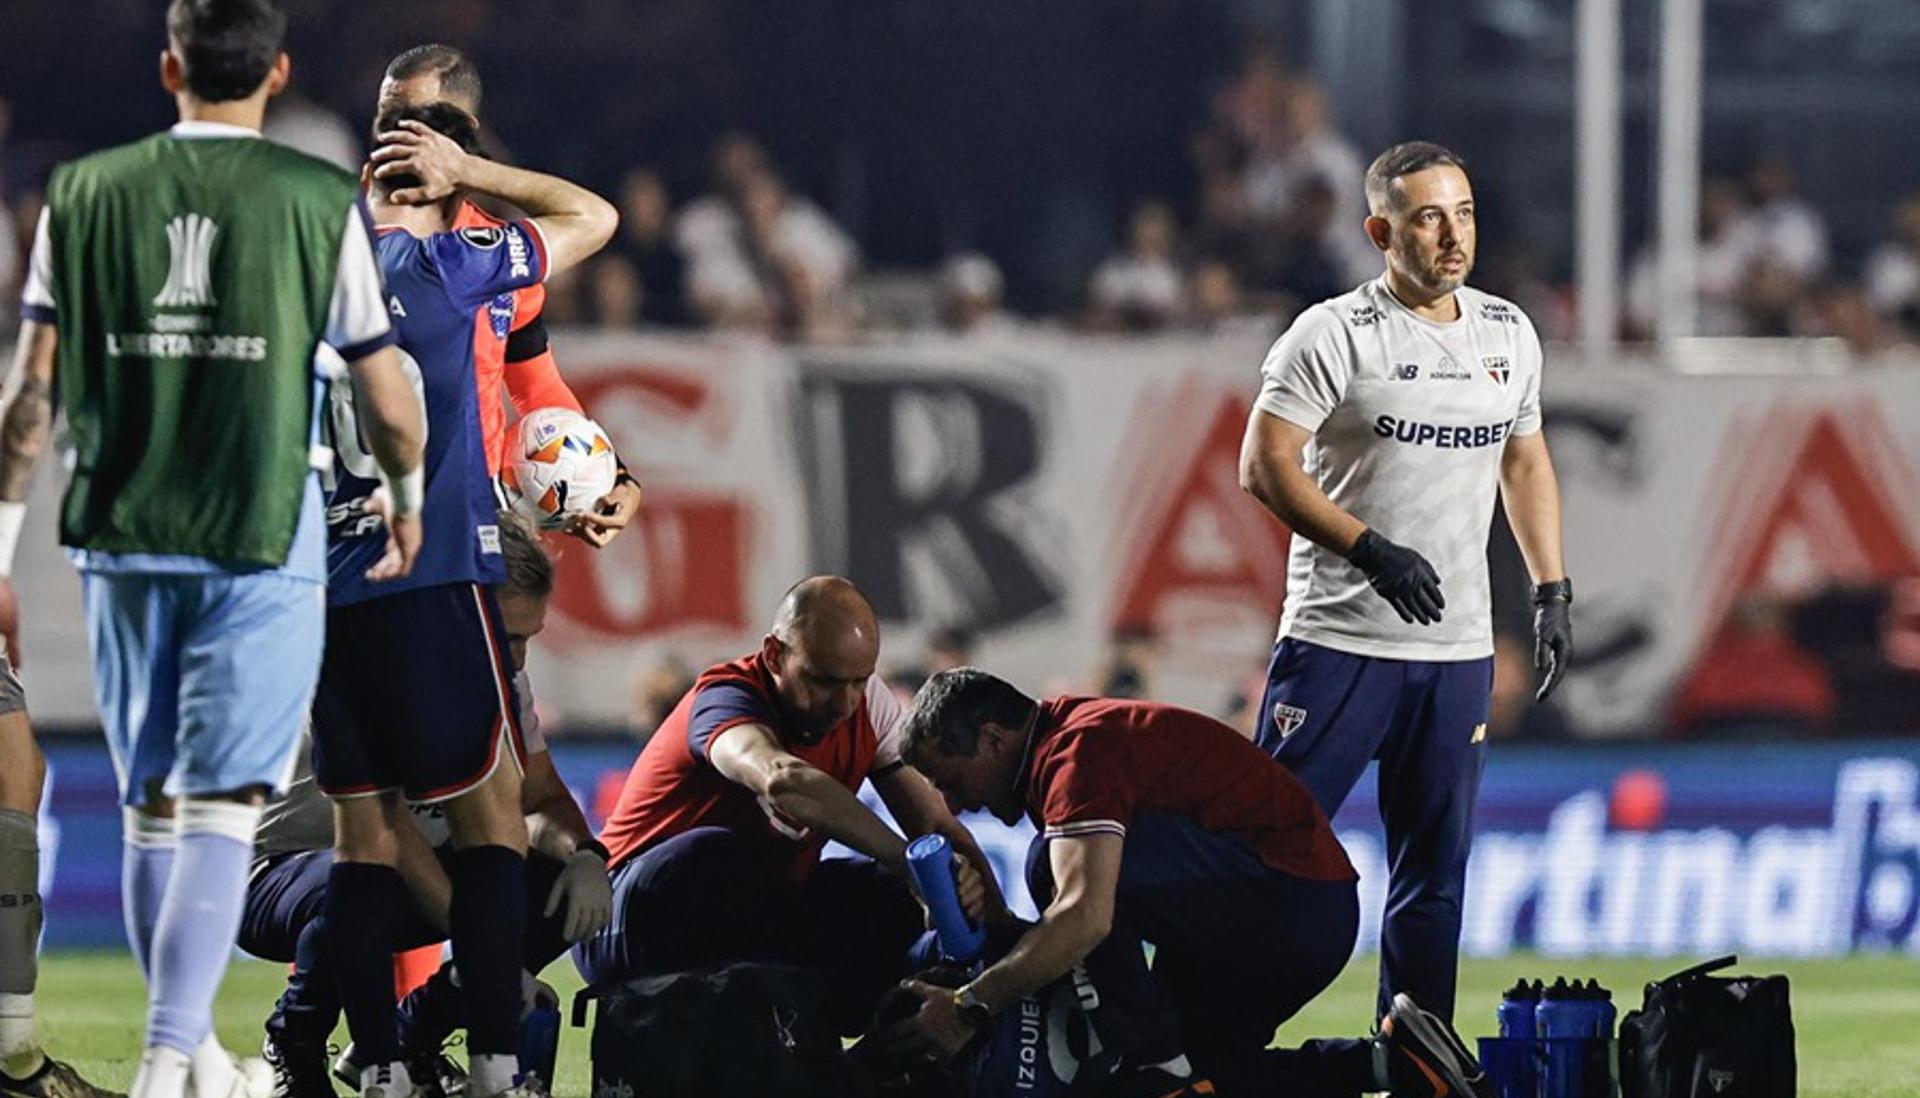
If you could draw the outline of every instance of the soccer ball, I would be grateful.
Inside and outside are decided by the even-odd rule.
[[[565,529],[571,520],[613,489],[618,467],[615,453],[603,429],[583,414],[561,407],[546,407],[525,415],[510,429],[506,454],[498,477],[503,498],[513,511],[543,530]]]

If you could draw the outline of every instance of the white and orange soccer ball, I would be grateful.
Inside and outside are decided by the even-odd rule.
[[[544,531],[561,529],[614,488],[618,466],[616,456],[603,428],[583,414],[561,407],[546,407],[528,413],[510,429],[506,454],[498,477],[504,500],[515,512]]]

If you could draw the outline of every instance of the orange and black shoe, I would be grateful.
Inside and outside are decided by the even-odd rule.
[[[1453,1028],[1444,1020],[1418,1007],[1407,994],[1395,994],[1390,1011],[1381,1024],[1379,1038],[1386,1050],[1392,1098],[1494,1098],[1495,1094],[1479,1063]]]

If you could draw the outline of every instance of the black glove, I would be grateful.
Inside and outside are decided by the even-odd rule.
[[[1535,640],[1534,666],[1543,675],[1535,701],[1545,701],[1561,680],[1569,663],[1573,641],[1570,612],[1572,597],[1570,580],[1562,579],[1550,583],[1538,584],[1533,588],[1532,601],[1535,608],[1533,625]]]
[[[1346,559],[1365,574],[1374,590],[1391,605],[1406,623],[1434,624],[1440,622],[1445,601],[1440,589],[1440,579],[1428,561],[1415,551],[1390,541],[1369,528],[1360,535]]]

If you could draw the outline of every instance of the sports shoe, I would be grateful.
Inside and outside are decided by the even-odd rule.
[[[124,1098],[124,1095],[106,1090],[88,1082],[69,1064],[47,1057],[39,1068],[26,1077],[17,1079],[0,1072],[0,1096],[23,1098]]]
[[[410,1079],[421,1098],[463,1098],[467,1089],[467,1073],[440,1048],[424,1051],[402,1050]],[[359,1062],[356,1048],[350,1041],[331,1064],[333,1077],[358,1091],[364,1070],[369,1066]]]
[[[326,1052],[323,1046],[296,1046],[276,1041],[272,1035],[268,1035],[262,1045],[262,1059],[272,1070],[275,1078],[270,1098],[339,1098],[328,1076]]]
[[[186,1098],[271,1098],[276,1082],[276,1070],[260,1057],[235,1057],[217,1045],[196,1055],[196,1066],[204,1070],[208,1055],[223,1060],[233,1069],[224,1086],[224,1093],[213,1093],[221,1087],[216,1083],[212,1090],[201,1089],[199,1069],[190,1073],[185,1093]]]
[[[359,1092],[362,1098],[419,1098],[420,1090],[412,1081],[404,1065],[395,1063],[371,1066],[363,1071]]]
[[[1396,994],[1377,1038],[1386,1049],[1392,1098],[1495,1098],[1494,1088],[1486,1079],[1481,1066],[1449,1023],[1418,1007],[1406,993]]]

